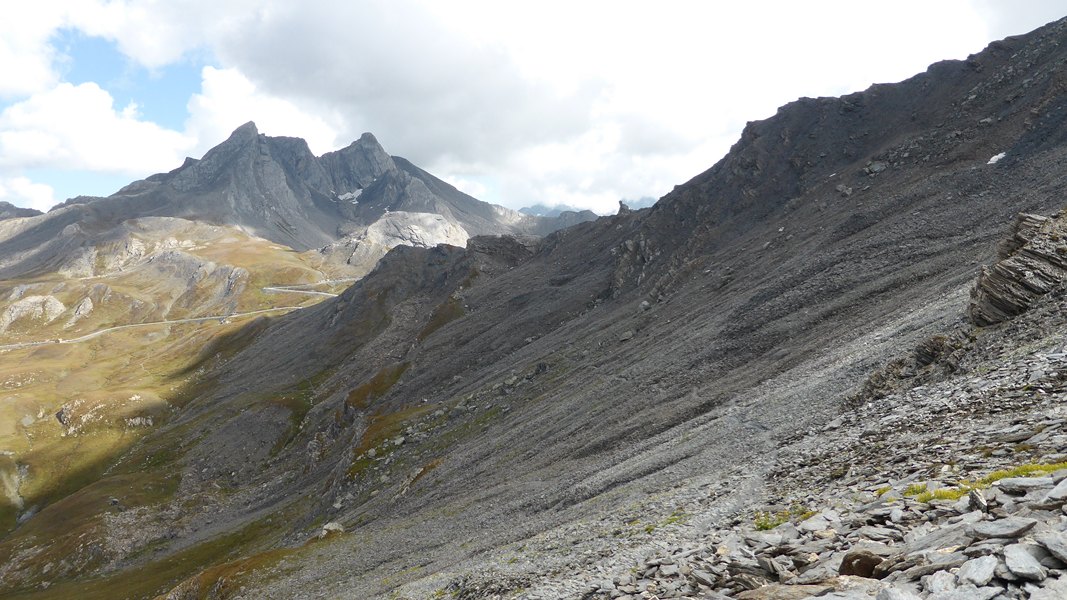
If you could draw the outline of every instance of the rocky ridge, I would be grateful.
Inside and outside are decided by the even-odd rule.
[[[41,212],[34,209],[28,209],[15,206],[7,202],[0,201],[0,220],[37,216],[42,214]]]
[[[206,224],[237,227],[249,234],[302,251],[321,249],[324,259],[344,265],[351,254],[335,257],[336,249],[358,245],[371,226],[391,212],[390,223],[412,212],[443,216],[451,229],[464,232],[465,236],[493,234],[544,234],[596,216],[587,211],[549,218],[530,216],[477,200],[402,158],[388,155],[373,135],[366,133],[346,148],[315,157],[303,139],[265,136],[249,121],[199,159],[188,158],[179,168],[131,183],[107,198],[79,197],[59,205],[46,214],[17,212],[32,219],[0,230],[0,277],[9,278],[49,272],[62,257],[90,243],[101,232],[113,230],[125,221],[143,217],[174,217]],[[360,254],[380,258],[389,247],[369,244]],[[367,258],[354,268],[362,276],[374,263]],[[450,243],[463,236],[443,235],[432,243]],[[16,214],[2,206],[2,215]],[[410,226],[420,226],[416,218]]]

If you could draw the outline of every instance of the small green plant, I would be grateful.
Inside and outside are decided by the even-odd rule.
[[[892,486],[886,485],[879,488],[874,492],[876,497],[880,497],[892,490]]]
[[[903,495],[907,497],[914,497],[927,492],[927,484],[911,484],[904,490]]]
[[[788,511],[782,511],[777,513],[773,513],[764,511],[757,511],[754,517],[754,523],[756,530],[763,531],[771,530],[789,521],[789,515]]]
[[[783,510],[778,512],[756,511],[754,518],[754,524],[757,530],[764,531],[773,529],[787,522],[792,521],[800,522],[808,519],[818,513],[803,504],[795,503],[787,510]]]
[[[1067,468],[1067,462],[1058,462],[1060,463],[1043,464],[1029,463],[1021,465],[1009,469],[994,471],[977,482],[984,487],[1002,479],[1016,477],[1029,477],[1047,474]]]
[[[926,503],[932,500],[957,500],[966,495],[974,488],[961,485],[960,487],[954,488],[943,488],[932,491],[926,491],[915,496],[916,501]]]

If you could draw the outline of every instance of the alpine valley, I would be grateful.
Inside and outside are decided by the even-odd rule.
[[[536,207],[522,213],[479,201],[384,149],[370,133],[337,152],[314,156],[301,139],[264,136],[249,122],[204,156],[103,197],[76,197],[44,214],[0,205],[0,597],[33,599],[430,598],[1051,599],[1067,595],[1067,213],[1067,19],[994,43],[966,60],[940,62],[910,79],[838,98],[800,99],[749,125],[725,158],[646,208],[606,216]]]

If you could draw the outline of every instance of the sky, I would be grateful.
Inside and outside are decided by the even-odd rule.
[[[611,214],[620,200],[660,196],[711,166],[728,151],[747,122],[772,116],[779,106],[800,97],[836,96],[909,77],[941,59],[962,59],[997,39],[1026,32],[1067,14],[1067,0],[899,0],[891,4],[832,0],[661,1],[333,0],[0,0],[0,200],[42,210],[75,195],[109,195],[131,181],[178,167],[186,156],[198,157],[251,119],[263,134],[303,137],[317,155],[343,147],[370,130],[390,154],[403,156],[480,199],[512,207],[565,204]]]

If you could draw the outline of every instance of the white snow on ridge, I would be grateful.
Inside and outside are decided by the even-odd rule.
[[[1005,157],[1006,153],[1002,152],[998,154],[991,157],[987,163],[989,165],[995,164]]]
[[[353,191],[338,195],[336,199],[343,201],[350,201],[354,204],[358,204],[358,199],[361,194],[363,190],[362,189],[358,189]]]

